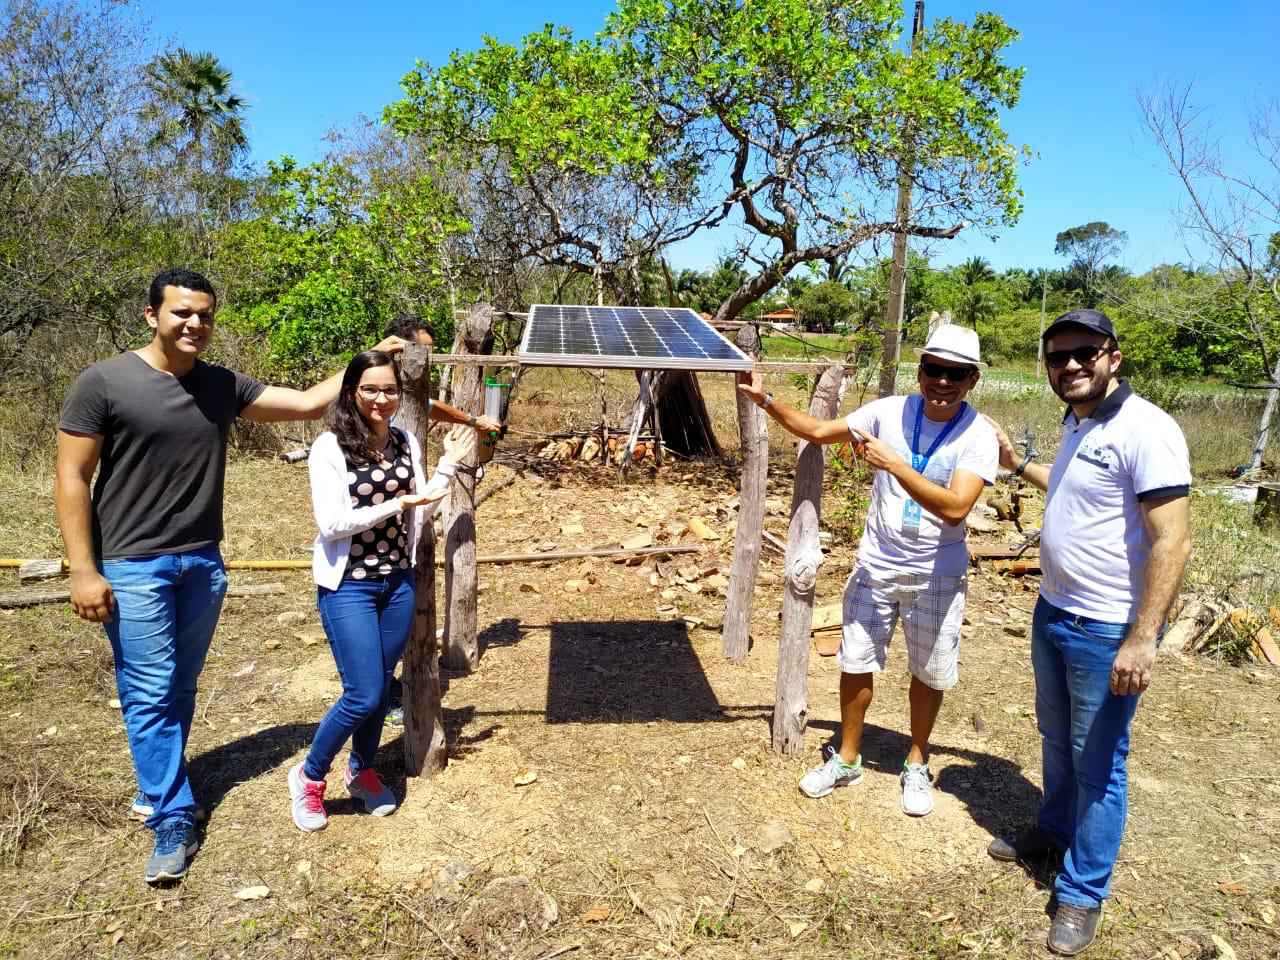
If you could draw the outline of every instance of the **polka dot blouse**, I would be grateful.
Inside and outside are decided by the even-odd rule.
[[[352,537],[344,579],[359,580],[385,576],[410,567],[406,527],[410,517],[401,512]],[[347,479],[351,505],[356,508],[380,504],[389,499],[415,492],[412,464],[408,445],[398,431],[392,431],[393,443],[390,457],[359,466],[348,463]]]

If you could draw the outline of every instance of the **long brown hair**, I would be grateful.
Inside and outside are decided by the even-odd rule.
[[[378,454],[375,450],[376,441],[369,424],[356,405],[355,392],[364,373],[370,369],[385,366],[392,367],[397,387],[402,388],[400,370],[389,354],[372,349],[356,355],[349,363],[344,373],[338,396],[326,411],[325,423],[334,434],[348,462],[357,466],[364,466],[374,461]],[[394,428],[391,432],[393,445],[399,450],[400,440]]]

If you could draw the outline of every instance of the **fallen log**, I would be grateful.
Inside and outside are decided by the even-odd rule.
[[[1166,633],[1162,643],[1163,650],[1181,653],[1196,641],[1202,633],[1214,622],[1220,611],[1215,605],[1199,600],[1193,600],[1186,604]]]
[[[496,564],[601,557],[642,556],[652,555],[697,553],[702,549],[700,545],[667,545],[638,548],[615,547],[570,551],[552,551],[540,553],[505,554],[477,556],[476,562]]]
[[[18,608],[65,601],[69,600],[69,591],[60,587],[0,593],[0,608]],[[276,594],[283,592],[284,588],[283,584],[276,582],[261,584],[230,585],[227,592],[227,597],[240,597]]]

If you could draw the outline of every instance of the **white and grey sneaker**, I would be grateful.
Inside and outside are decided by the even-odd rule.
[[[862,780],[863,774],[860,753],[853,764],[846,763],[834,747],[829,747],[828,759],[822,764],[805,774],[799,781],[799,789],[811,798],[820,798],[830,795],[836,787],[858,785]]]
[[[903,812],[910,816],[921,817],[928,815],[933,809],[932,787],[927,764],[904,764],[901,780],[903,793],[901,804]]]
[[[326,785],[325,781],[314,781],[307,778],[303,772],[303,762],[300,762],[290,769],[288,776],[292,818],[296,826],[304,832],[314,832],[327,826],[328,820],[323,802]]]
[[[396,810],[395,797],[372,768],[366,768],[353,778],[349,768],[344,773],[344,781],[348,792],[352,798],[362,802],[367,813],[376,816],[387,816]]]

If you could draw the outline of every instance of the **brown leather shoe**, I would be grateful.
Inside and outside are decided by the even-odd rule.
[[[1102,910],[1101,906],[1090,908],[1066,904],[1059,904],[1047,938],[1047,945],[1050,950],[1061,955],[1071,956],[1080,953],[1094,941]]]
[[[1060,855],[1062,851],[1053,844],[1037,823],[1019,834],[1002,836],[994,839],[987,848],[989,855],[995,859],[1008,862],[1043,858],[1053,854]]]

